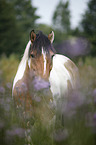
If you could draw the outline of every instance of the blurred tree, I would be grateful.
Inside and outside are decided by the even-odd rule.
[[[1,53],[4,52],[8,55],[13,52],[17,52],[21,54],[24,50],[24,49],[29,37],[29,32],[33,29],[35,28],[36,20],[40,17],[35,14],[36,10],[37,9],[32,6],[32,1],[30,0],[1,0],[0,3],[0,35],[2,31],[2,36],[1,35],[0,37],[2,37],[2,44],[0,47],[1,51],[2,49]],[[11,44],[14,43],[13,45]],[[7,49],[8,51],[5,50]],[[13,38],[10,38],[11,37]],[[5,46],[6,45],[8,46]]]
[[[0,0],[0,54],[5,53],[8,55],[12,52],[14,52],[12,51],[16,52],[16,47],[18,48],[20,44],[20,37],[18,33],[17,34],[18,30],[18,29],[16,25],[16,20],[14,16],[15,15],[14,10],[12,7],[12,5],[5,0]]]
[[[32,4],[32,0],[14,0],[12,1],[13,3],[16,15],[16,19],[19,26],[21,26],[22,29],[21,30],[25,32],[31,32],[29,31],[35,27],[35,21],[40,17],[35,14],[35,13],[37,9],[38,8],[33,7]]]
[[[92,45],[91,50],[91,54],[92,56],[96,56],[96,0],[89,0],[88,5],[88,7],[84,15],[83,14],[83,18],[81,24],[83,28],[84,34],[87,38],[88,37]]]
[[[65,33],[68,33],[70,30],[70,14],[69,5],[69,1],[65,1],[65,2],[61,0],[60,0],[59,4],[57,6],[55,11],[53,15],[53,19],[52,17],[53,21],[53,24],[55,29]]]
[[[79,37],[82,36],[82,32],[78,29],[80,28],[78,27],[75,28],[71,30],[71,35],[77,37],[75,36]]]
[[[32,0],[12,0],[14,1],[8,0],[13,3],[13,5],[15,12],[17,23],[18,28],[19,26],[19,33],[22,34],[21,41],[21,49],[20,48],[19,53],[20,51],[21,50],[21,54],[22,54],[25,48],[25,46],[28,40],[29,36],[29,34],[31,30],[36,28],[36,22],[35,24],[36,20],[40,17],[35,14],[35,13],[37,9],[38,8],[33,7],[32,4]]]

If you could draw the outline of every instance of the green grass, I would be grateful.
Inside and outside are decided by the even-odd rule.
[[[20,111],[14,107],[14,102],[11,94],[12,82],[16,72],[19,62],[18,58],[14,55],[11,55],[8,59],[6,56],[2,56],[0,60],[0,143],[3,145],[24,145],[28,144],[35,145],[95,145],[96,143],[96,58],[88,57],[87,56],[83,62],[82,58],[81,57],[78,61],[77,65],[79,69],[80,75],[81,88],[80,88],[79,92],[78,92],[72,96],[73,98],[69,103],[67,108],[64,114],[64,125],[60,124],[59,120],[58,119],[55,125],[44,124],[41,120],[32,117],[24,120],[24,115],[23,117]],[[29,125],[27,128],[27,136],[25,136],[25,134],[24,121],[28,124],[28,120],[29,121]]]

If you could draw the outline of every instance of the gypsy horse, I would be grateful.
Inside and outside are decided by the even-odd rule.
[[[74,63],[67,57],[63,55],[57,54],[56,53],[54,48],[52,44],[54,39],[54,34],[53,30],[48,36],[49,37],[46,36],[40,31],[36,34],[33,29],[30,34],[30,39],[27,45],[22,59],[20,63],[15,77],[13,82],[12,95],[14,99],[15,105],[16,103],[17,108],[23,106],[25,108],[24,112],[26,112],[30,114],[29,116],[34,116],[41,119],[42,120],[48,121],[52,119],[54,115],[54,109],[52,108],[57,108],[61,106],[62,106],[63,110],[66,105],[67,101],[69,98],[71,91],[75,90],[77,88],[78,82],[78,69]],[[56,110],[60,110],[57,112],[60,112],[61,108]],[[62,105],[62,101],[63,103],[63,107]]]

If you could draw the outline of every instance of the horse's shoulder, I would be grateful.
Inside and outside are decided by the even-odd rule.
[[[64,74],[66,72],[63,70],[66,70],[69,74],[74,75],[78,74],[79,73],[78,70],[77,66],[75,64],[72,60],[67,57],[63,55],[59,55],[57,54],[54,58],[53,63],[53,67],[58,69],[59,70]]]

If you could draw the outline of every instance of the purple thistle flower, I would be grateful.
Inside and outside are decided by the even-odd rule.
[[[95,105],[96,103],[96,89],[94,89],[93,92],[93,98]]]
[[[7,113],[10,109],[10,105],[8,104],[4,104],[4,108],[6,112],[7,110]]]
[[[16,86],[16,91],[18,95],[23,94],[21,93],[26,94],[28,90],[26,83],[22,82],[21,86]]]
[[[34,99],[36,102],[40,102],[41,100],[41,98],[37,96],[36,95]]]
[[[1,122],[0,120],[0,131],[3,127],[4,129],[4,122]]]
[[[55,140],[59,142],[64,140],[67,139],[68,135],[68,130],[67,129],[61,130],[63,129],[61,129],[57,130],[56,132],[54,132],[53,136]]]
[[[9,81],[7,84],[6,82],[6,87],[9,89],[11,89],[12,85]]]
[[[22,81],[21,88],[24,92],[25,93],[26,93],[28,89],[27,88],[27,84],[23,82]]]
[[[5,88],[1,86],[0,87],[0,93],[3,94],[5,93]]]
[[[93,97],[95,97],[96,95],[96,87],[93,91]]]
[[[21,138],[23,138],[25,135],[25,130],[22,128],[15,128],[11,130],[7,130],[6,132],[6,136],[17,136]]]
[[[57,53],[67,55],[69,57],[73,58],[77,56],[82,56],[88,54],[90,51],[90,45],[88,41],[84,38],[78,38],[74,39],[74,38],[70,40],[66,40],[60,44],[58,44],[55,46]],[[58,49],[59,48],[61,49]]]
[[[95,130],[96,128],[96,113],[93,114],[92,112],[88,112],[85,117],[86,121],[86,126],[90,127],[94,127]]]
[[[1,98],[0,99],[0,105],[4,105],[5,101],[3,97]]]
[[[50,83],[49,82],[42,79],[40,79],[36,77],[35,78],[33,81],[33,85],[35,90],[38,91],[42,89],[46,89],[50,87]]]
[[[9,96],[7,99],[6,97],[6,102],[9,103],[11,102],[11,98]]]
[[[94,113],[93,118],[93,119],[96,124],[96,113]]]
[[[1,76],[3,72],[1,71],[3,70],[0,70],[0,74]]]
[[[85,122],[87,127],[92,127],[93,125],[92,112],[88,112],[85,116],[85,121],[87,122]]]

